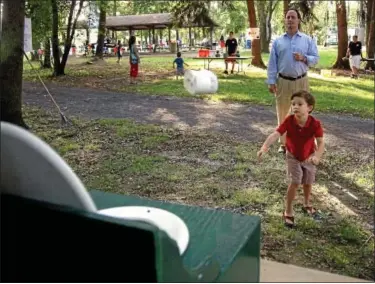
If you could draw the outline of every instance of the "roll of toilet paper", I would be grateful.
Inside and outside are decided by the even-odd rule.
[[[209,94],[216,93],[218,89],[218,80],[215,74],[208,70],[201,70],[197,71],[193,70],[187,70],[184,75],[184,86],[187,91],[192,95],[205,94]]]

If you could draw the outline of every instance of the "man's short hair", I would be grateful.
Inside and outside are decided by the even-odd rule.
[[[234,34],[233,30],[232,32],[231,30],[229,34]]]
[[[357,38],[358,40],[358,35],[353,35],[353,38]]]

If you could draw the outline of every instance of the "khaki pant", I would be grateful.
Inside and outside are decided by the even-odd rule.
[[[302,90],[309,91],[308,77],[306,76],[300,79],[293,81],[284,79],[279,77],[277,82],[276,105],[277,117],[279,126],[282,123],[286,117],[286,116],[290,114],[291,106],[291,98],[292,94],[298,91]],[[280,144],[285,145],[285,134],[279,138]]]

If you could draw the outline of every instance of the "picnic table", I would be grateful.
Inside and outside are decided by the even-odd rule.
[[[236,61],[240,61],[240,64],[238,64],[238,68],[237,73],[242,72],[245,74],[245,72],[243,69],[243,61],[246,60],[253,58],[251,57],[240,57],[230,56],[225,58],[223,57],[194,57],[191,59],[199,60],[203,60],[204,62],[204,67],[206,70],[206,60],[207,62],[207,70],[209,70],[210,63],[214,60],[220,60],[224,62],[226,58],[227,59],[235,59]]]

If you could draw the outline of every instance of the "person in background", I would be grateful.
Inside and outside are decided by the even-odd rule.
[[[222,53],[225,47],[225,42],[224,37],[222,34],[219,41],[220,42],[220,46]]]
[[[120,40],[118,40],[118,42],[116,46],[117,50],[116,51],[117,55],[116,53],[118,59],[117,62],[118,63],[120,63],[120,61],[122,57],[121,53],[122,49],[122,45]]]
[[[236,55],[238,45],[237,41],[234,37],[234,33],[231,31],[229,34],[229,38],[227,39],[225,44],[227,57],[235,57]],[[225,69],[224,74],[228,74],[228,62],[231,62],[232,64],[231,74],[233,74],[236,61],[235,58],[226,58],[225,61]]]
[[[130,84],[136,84],[136,78],[138,77],[138,73],[139,69],[140,59],[137,47],[136,46],[136,38],[135,36],[131,36],[129,39],[129,48],[130,56],[129,54],[130,70]]]
[[[349,59],[350,65],[352,71],[351,78],[358,78],[358,70],[359,70],[362,57],[362,43],[358,40],[358,36],[354,34],[352,42],[351,40],[348,46],[346,57],[350,58]]]
[[[173,68],[175,68],[175,63],[177,67],[176,70],[176,74],[177,80],[179,75],[182,76],[184,75],[184,65],[189,66],[188,64],[184,62],[183,58],[181,56],[181,52],[177,52],[177,57],[173,62]]]

